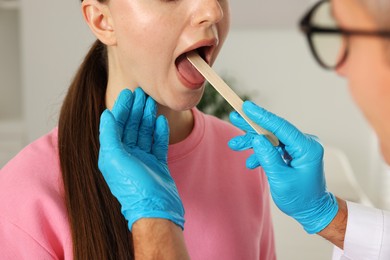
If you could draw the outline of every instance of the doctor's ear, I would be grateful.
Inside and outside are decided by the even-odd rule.
[[[94,34],[101,42],[109,46],[111,45],[115,45],[116,43],[115,31],[114,31],[112,19],[110,11],[108,7],[105,3],[101,3],[97,0],[84,0],[81,5],[83,17]]]

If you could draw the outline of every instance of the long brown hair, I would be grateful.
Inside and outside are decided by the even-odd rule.
[[[105,96],[108,75],[107,66],[107,51],[106,46],[97,40],[85,58],[73,80],[64,101],[60,114],[58,131],[60,164],[63,178],[66,205],[72,234],[74,259],[84,260],[89,259],[133,259],[133,246],[131,234],[128,230],[127,223],[120,211],[120,204],[112,195],[98,168],[98,162],[99,140],[98,141],[100,116],[105,108]]]

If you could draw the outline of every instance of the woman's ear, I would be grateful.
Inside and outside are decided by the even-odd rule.
[[[85,20],[92,31],[97,38],[103,43],[108,46],[115,45],[116,43],[115,30],[114,32],[113,24],[110,11],[108,7],[105,3],[101,3],[97,0],[84,0],[82,3],[82,13]]]

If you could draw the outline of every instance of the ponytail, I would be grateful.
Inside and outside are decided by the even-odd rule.
[[[99,137],[99,126],[100,116],[105,108],[105,94],[108,80],[107,55],[106,46],[97,40],[93,45],[79,69],[69,89],[60,112],[58,131],[60,164],[63,178],[65,197],[73,243],[73,254],[75,260],[98,259],[133,259],[133,246],[131,234],[128,230],[126,221],[122,215],[118,201],[113,197],[98,168]]]

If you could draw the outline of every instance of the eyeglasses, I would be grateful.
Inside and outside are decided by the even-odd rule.
[[[340,29],[337,22],[332,14],[332,8],[329,0],[321,0],[313,6],[303,18],[300,23],[300,28],[302,32],[306,34],[311,51],[316,60],[323,68],[330,69],[336,69],[345,62],[349,51],[349,37],[353,35],[359,36],[382,37],[390,37],[390,31],[375,31],[353,30]]]

